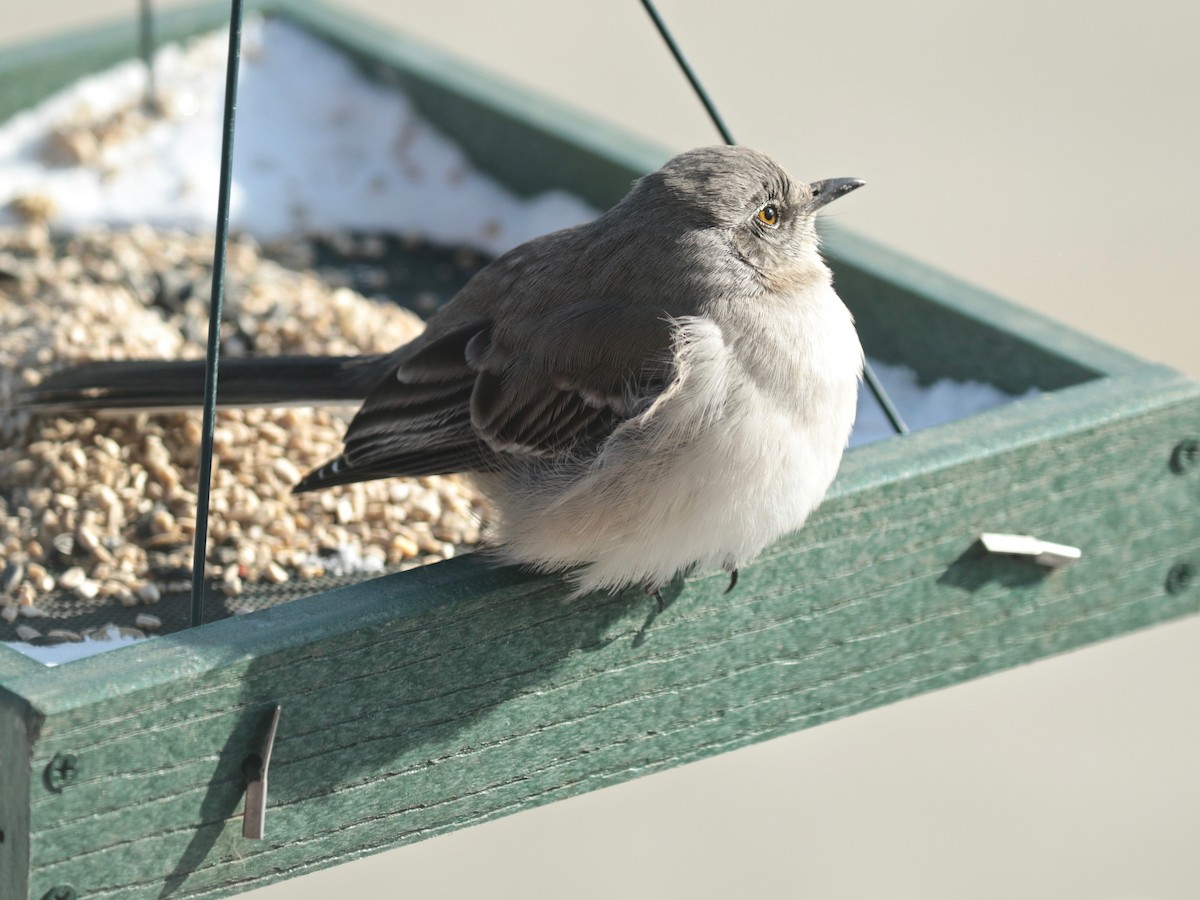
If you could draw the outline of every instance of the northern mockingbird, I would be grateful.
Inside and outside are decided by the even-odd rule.
[[[748,148],[720,146],[687,151],[636,182],[630,193],[599,219],[521,244],[488,265],[428,321],[425,333],[389,354],[339,358],[299,357],[230,359],[222,364],[219,402],[232,405],[363,402],[345,435],[343,454],[302,478],[296,492],[391,476],[473,472],[498,513],[491,550],[499,559],[545,571],[567,571],[578,593],[641,584],[651,593],[693,565],[736,572],[772,541],[800,527],[821,501],[836,472],[853,423],[864,356],[850,314],[833,290],[830,271],[819,254],[814,218],[824,205],[863,184],[856,179],[797,182],[768,156]],[[201,393],[203,362],[91,363],[50,376],[25,396],[32,407],[139,409],[196,405]]]

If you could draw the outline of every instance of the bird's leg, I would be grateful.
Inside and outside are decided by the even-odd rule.
[[[661,592],[660,588],[647,581],[644,585],[644,590],[647,595],[654,598],[657,604],[657,609],[660,614],[665,610],[665,602]]]
[[[730,576],[730,580],[728,585],[724,592],[725,594],[729,594],[736,586],[738,582],[739,570],[736,565],[730,564],[725,567]]]

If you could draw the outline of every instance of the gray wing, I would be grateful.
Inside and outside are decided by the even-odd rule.
[[[563,303],[555,295],[554,286],[570,295],[575,284],[555,285],[542,278],[521,279],[520,267],[511,263],[469,285],[444,312],[432,319],[425,336],[400,349],[348,428],[343,455],[306,476],[295,489],[299,491],[390,476],[497,470],[520,456],[550,457],[589,452],[605,440],[620,423],[644,410],[666,386],[671,374],[671,324],[665,311],[654,303],[592,298]]]

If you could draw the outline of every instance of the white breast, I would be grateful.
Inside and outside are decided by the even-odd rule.
[[[676,322],[676,379],[646,412],[620,426],[588,468],[566,483],[555,484],[552,476],[541,491],[501,492],[495,497],[503,518],[502,553],[507,559],[547,570],[572,569],[579,593],[640,583],[658,587],[689,567],[716,568],[746,564],[772,541],[801,526],[825,494],[836,472],[852,426],[862,355],[849,313],[829,290],[833,302],[819,309],[820,321],[773,323],[771,333],[760,340],[788,342],[783,347],[758,346],[751,361],[726,341],[719,326],[709,318],[690,317]],[[780,353],[779,377],[762,378],[754,363]]]

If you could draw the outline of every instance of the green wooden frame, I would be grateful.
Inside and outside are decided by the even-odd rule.
[[[724,596],[724,576],[691,577],[670,591],[664,611],[636,592],[567,602],[560,580],[491,568],[471,556],[371,581],[50,669],[0,646],[0,898],[221,896],[704,757],[1200,610],[1199,450],[1200,384],[1165,368],[1152,366],[857,238],[837,231],[827,241],[839,282],[874,356],[910,363],[923,375],[985,378],[1014,391],[1037,385],[1047,393],[970,419],[850,451],[827,503],[802,532],[781,542],[744,571],[737,592]],[[269,4],[346,47],[379,77],[399,81],[438,124],[477,153],[476,161],[521,191],[565,185],[604,205],[667,155],[432,52],[301,0]],[[129,24],[7,54],[0,66],[0,119],[79,76],[132,54],[133,26]],[[259,750],[275,703],[283,705],[272,764],[265,840],[241,837],[242,760]],[[1082,562],[1054,573],[1020,560],[985,558],[973,543],[984,530],[1027,533],[1083,547]],[[163,15],[161,32],[178,36],[221,23],[222,5]]]

